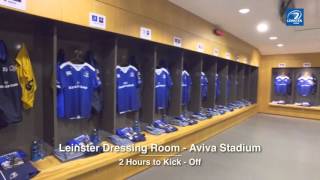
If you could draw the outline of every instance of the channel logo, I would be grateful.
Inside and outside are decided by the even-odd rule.
[[[286,25],[289,26],[304,26],[304,9],[302,8],[288,8],[286,12]]]

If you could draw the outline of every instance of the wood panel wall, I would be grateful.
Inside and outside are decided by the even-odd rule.
[[[263,56],[260,63],[259,74],[259,83],[258,90],[259,94],[258,96],[259,112],[289,116],[306,118],[315,119],[320,119],[320,110],[301,108],[291,108],[271,106],[269,104],[271,96],[272,86],[271,81],[272,83],[272,68],[278,67],[280,63],[285,63],[287,67],[303,67],[303,63],[307,62],[311,63],[312,67],[320,67],[320,53],[308,53],[304,54],[296,54],[274,55]]]
[[[225,57],[226,52],[230,52],[233,60],[235,56],[239,56],[241,61],[252,65],[259,66],[260,54],[258,50],[252,46],[227,32],[224,37],[216,37],[212,32],[214,25],[187,11],[173,4],[166,0],[154,0],[150,1],[146,0],[61,0],[27,0],[26,13],[66,22],[86,26],[89,24],[89,13],[93,12],[105,15],[107,19],[107,31],[118,33],[135,37],[139,37],[140,27],[143,26],[152,29],[152,41],[163,43],[168,45],[172,45],[174,35],[183,38],[182,47],[191,50],[196,50],[197,43],[202,43],[205,48],[204,54],[213,54],[214,47],[220,50],[219,57]]]

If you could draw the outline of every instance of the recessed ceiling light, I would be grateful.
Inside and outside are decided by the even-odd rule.
[[[257,28],[257,31],[263,33],[268,31],[269,29],[269,27],[267,23],[263,22],[264,23],[259,23],[256,28]]]
[[[246,14],[250,12],[250,9],[246,8],[242,8],[244,9],[239,9],[239,11],[238,12],[242,14]]]
[[[277,40],[279,38],[275,36],[272,36],[268,38],[271,40]]]
[[[285,45],[281,44],[277,44],[278,47],[283,47]]]

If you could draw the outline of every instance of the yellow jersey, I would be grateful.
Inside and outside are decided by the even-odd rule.
[[[33,71],[32,66],[28,52],[26,48],[25,44],[23,44],[22,47],[18,53],[16,58],[17,66],[17,73],[19,82],[22,89],[22,95],[21,100],[25,109],[29,109],[33,107],[34,103],[36,88],[37,90],[36,80]]]

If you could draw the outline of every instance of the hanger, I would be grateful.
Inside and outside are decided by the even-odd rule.
[[[77,49],[75,50],[74,51],[74,57],[70,60],[72,63],[79,64],[83,64],[84,63],[84,59],[82,57],[83,55],[83,51],[81,50]]]
[[[164,59],[160,60],[160,61],[157,67],[156,66],[157,69],[161,68],[165,68],[168,69],[168,62]]]
[[[163,61],[165,60],[160,60],[156,67],[156,69],[159,69],[163,67]]]
[[[306,71],[303,73],[304,78],[305,77],[310,76],[310,72]]]
[[[126,53],[120,55],[120,60],[119,64],[121,67],[125,67],[130,65],[128,61],[128,57]]]
[[[183,69],[187,71],[190,69],[190,65],[188,63],[184,62],[184,64]]]
[[[156,69],[158,69],[162,68],[162,67],[159,63],[156,67]]]

